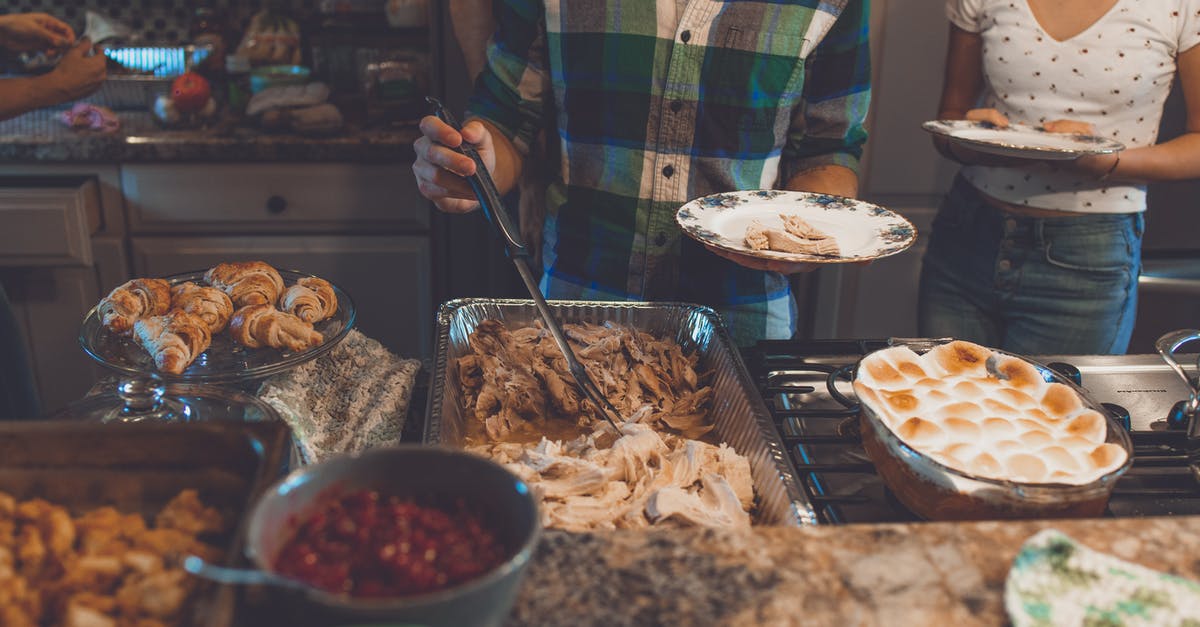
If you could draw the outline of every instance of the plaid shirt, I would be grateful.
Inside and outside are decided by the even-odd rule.
[[[724,191],[778,187],[795,172],[833,163],[856,169],[866,135],[862,125],[869,101],[868,0],[509,0],[495,4],[498,29],[488,49],[488,64],[477,83],[467,115],[489,120],[525,152],[543,128],[555,139],[560,166],[547,191],[542,288],[549,298],[616,300],[682,300],[710,305],[724,316],[739,345],[765,338],[790,337],[795,328],[796,308],[785,276],[746,269],[712,254],[682,234],[673,219],[677,208],[689,199]]]

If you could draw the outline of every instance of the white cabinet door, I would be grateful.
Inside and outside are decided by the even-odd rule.
[[[241,237],[135,237],[132,241],[134,275],[139,276],[158,276],[208,268],[220,262],[260,259],[280,268],[296,270],[322,276],[346,290],[354,301],[358,311],[357,328],[402,357],[423,357],[432,355],[433,309],[430,281],[430,254],[428,238],[403,236],[245,236]]]

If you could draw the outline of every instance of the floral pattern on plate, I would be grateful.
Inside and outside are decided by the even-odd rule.
[[[733,252],[782,261],[818,263],[840,263],[871,260],[898,253],[908,248],[916,239],[917,231],[907,219],[885,208],[859,200],[826,194],[779,190],[750,190],[716,194],[696,199],[685,204],[676,212],[676,221],[684,232],[700,242]],[[782,228],[781,214],[796,215],[822,231],[836,238],[842,253],[838,256],[798,254],[766,250],[752,250],[745,243],[745,230],[754,219],[769,227]]]
[[[931,133],[947,137],[969,148],[982,152],[1003,156],[1041,160],[1068,160],[1087,155],[1116,153],[1124,150],[1125,146],[1117,141],[1097,136],[1049,132],[1042,127],[1014,123],[1002,128],[985,121],[953,120],[934,120],[922,123],[922,128]]]

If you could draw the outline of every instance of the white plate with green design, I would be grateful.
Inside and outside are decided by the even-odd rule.
[[[1102,626],[1107,627],[1200,626],[1200,583],[1146,568],[1088,548],[1054,529],[1045,529],[1026,541],[1016,558],[1006,580],[1005,591],[1005,606],[1014,627]]]
[[[705,196],[686,203],[676,212],[676,221],[684,232],[697,241],[728,251],[765,259],[792,262],[831,264],[874,260],[902,252],[914,243],[918,233],[911,222],[893,211],[864,201],[826,194],[778,190],[749,190]],[[756,221],[769,229],[783,229],[783,215],[799,217],[813,227],[836,240],[839,253],[831,255],[782,252],[768,249],[754,250],[746,242],[747,229]]]
[[[1118,153],[1126,148],[1122,143],[1108,138],[1090,135],[1050,132],[1041,127],[1014,123],[1002,128],[985,121],[953,120],[935,120],[923,123],[922,128],[928,132],[946,137],[970,149],[1000,156],[1039,160],[1071,160],[1087,155]]]

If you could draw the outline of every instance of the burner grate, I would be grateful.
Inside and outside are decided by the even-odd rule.
[[[794,469],[821,523],[836,524],[859,522],[913,522],[917,518],[896,500],[885,487],[863,449],[857,426],[858,404],[849,396],[851,375],[860,357],[889,345],[883,340],[789,340],[785,341],[763,341],[745,353],[745,361],[786,446]],[[1186,433],[1175,430],[1130,430],[1135,452],[1132,467],[1116,484],[1107,515],[1122,517],[1162,515],[1200,515],[1200,480],[1190,467]],[[1123,409],[1113,404],[1110,411]]]

